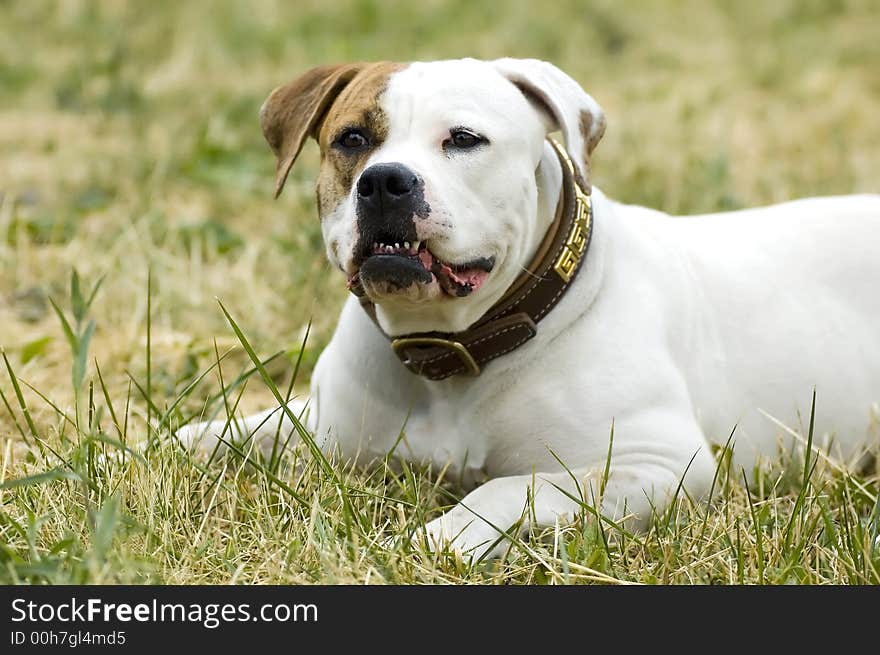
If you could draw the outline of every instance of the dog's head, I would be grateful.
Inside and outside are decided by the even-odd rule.
[[[551,64],[535,60],[504,59],[488,62],[469,59],[426,63],[355,63],[315,68],[270,94],[260,111],[263,133],[277,157],[276,197],[280,192],[307,136],[317,139],[322,155],[317,187],[318,205],[329,260],[347,274],[350,285],[360,284],[379,309],[380,321],[390,334],[425,330],[457,331],[467,328],[501,296],[531,257],[541,235],[537,233],[538,191],[537,170],[545,152],[545,136],[559,129],[582,177],[588,179],[590,154],[604,131],[605,121],[600,107],[575,81]]]

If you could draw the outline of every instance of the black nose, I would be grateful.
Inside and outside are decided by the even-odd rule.
[[[401,244],[418,240],[416,218],[427,218],[431,209],[424,199],[425,183],[413,170],[398,162],[373,164],[363,171],[356,184],[357,202],[356,208],[359,243],[357,250],[361,257],[367,257],[373,252],[373,243]]]
[[[382,207],[391,207],[401,202],[406,202],[418,186],[419,178],[414,172],[402,164],[398,163],[381,163],[369,167],[361,175],[357,184],[358,199],[363,202],[378,201]]]

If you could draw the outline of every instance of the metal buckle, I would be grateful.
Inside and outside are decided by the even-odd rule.
[[[449,340],[440,338],[420,337],[410,337],[408,338],[400,338],[394,339],[391,343],[392,348],[398,356],[405,355],[405,349],[411,347],[437,346],[446,348],[457,355],[465,366],[466,370],[469,375],[476,376],[480,374],[481,370],[479,366],[471,354],[464,345],[457,341]],[[408,364],[412,361],[408,359],[402,360],[404,364]]]

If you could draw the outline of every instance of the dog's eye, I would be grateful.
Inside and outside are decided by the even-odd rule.
[[[344,149],[353,150],[361,149],[369,145],[368,139],[360,130],[354,129],[349,129],[344,132],[337,138],[336,143]]]
[[[474,148],[487,142],[485,138],[468,130],[459,128],[451,131],[450,136],[443,144],[445,148],[452,148],[462,150],[466,150]]]

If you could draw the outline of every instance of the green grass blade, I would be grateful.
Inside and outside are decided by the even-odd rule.
[[[152,430],[152,416],[154,412],[158,415],[160,414],[152,401],[152,268],[148,266],[147,275],[147,297],[146,320],[146,344],[145,348],[146,380],[145,400],[147,401],[146,421],[147,425],[148,433]]]
[[[79,339],[78,344],[78,348],[74,355],[74,359],[72,373],[74,390],[79,390],[84,380],[86,371],[89,346],[96,326],[94,320],[91,320]]]
[[[14,372],[4,349],[0,349],[0,354],[3,358],[8,375],[21,411],[27,425],[41,453],[45,456],[37,428],[32,418],[22,393],[17,377]],[[30,444],[23,431],[21,436],[25,437],[26,443]]]
[[[67,340],[72,353],[76,353],[78,349],[78,345],[79,341],[63,312],[52,297],[49,297],[49,301],[57,316],[62,326],[63,331]]]
[[[785,530],[783,545],[784,552],[789,552],[796,522],[802,520],[806,496],[809,490],[812,471],[819,459],[812,459],[812,452],[815,422],[816,400],[816,389],[814,388],[812,393],[810,417],[807,439],[804,455],[804,465],[801,489],[797,495],[793,509]]]
[[[746,469],[742,469],[742,475],[750,512],[753,523],[756,539],[756,558],[758,573],[758,585],[764,585],[764,568],[765,564],[763,542],[763,532],[759,518],[752,499],[745,470]]]
[[[18,478],[7,480],[0,484],[0,489],[9,489],[26,487],[62,480],[73,480],[79,482],[83,481],[82,477],[75,472],[56,467],[48,471]]]

